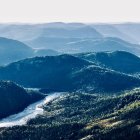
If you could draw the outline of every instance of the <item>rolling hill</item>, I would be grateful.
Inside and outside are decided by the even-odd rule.
[[[10,64],[6,66],[0,68],[0,79],[5,80],[10,80],[15,82],[26,87],[43,88],[45,88],[49,90],[51,89],[57,91],[78,91],[95,92],[119,92],[119,91],[132,88],[137,87],[140,85],[140,80],[131,76],[124,74],[108,69],[97,66],[92,63],[80,58],[69,55],[60,55],[58,56],[54,56],[38,57],[27,59],[13,63]]]

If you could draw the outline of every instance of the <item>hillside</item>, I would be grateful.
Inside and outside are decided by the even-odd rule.
[[[92,93],[93,92],[97,92],[102,93],[107,92],[105,93],[114,92],[119,92],[127,89],[131,89],[135,87],[139,87],[140,86],[139,83],[140,80],[131,76],[117,72],[107,69],[102,68],[100,67],[94,66],[90,66],[74,73],[72,77],[73,82],[76,89],[79,90],[88,92]]]
[[[128,52],[122,51],[117,51],[113,52],[106,52],[90,53],[85,53],[75,55],[78,56],[78,57],[92,62],[96,64],[97,65],[111,69],[117,71],[125,73],[132,74],[139,73],[140,71],[140,58]]]
[[[140,80],[131,76],[117,72],[97,66],[92,63],[89,62],[80,58],[69,55],[60,55],[58,56],[54,56],[38,57],[27,59],[13,63],[3,67],[0,67],[0,79],[5,80],[10,80],[15,82],[26,87],[39,88],[45,88],[49,90],[56,91],[79,91],[94,92],[92,91],[99,92],[119,92],[119,91],[132,88],[137,87],[140,85]]]
[[[114,96],[104,96],[93,94],[87,94],[83,93],[79,94],[71,93],[66,93],[61,96],[45,106],[44,107],[45,110],[43,115],[39,116],[36,118],[29,121],[27,125],[23,126],[18,126],[11,128],[1,128],[0,138],[7,139],[14,139],[17,137],[22,140],[26,138],[27,139],[38,139],[38,138],[50,140],[59,140],[64,139],[75,140],[79,139],[83,140],[83,139],[87,140],[92,139],[100,140],[101,139],[105,140],[132,139],[139,139],[140,134],[139,125],[140,103],[139,105],[140,97],[140,91],[138,88],[137,90],[131,91],[122,92],[122,95],[116,97]]]
[[[123,140],[131,139],[129,140],[133,139],[138,140],[140,135],[139,124],[140,124],[139,120],[140,108],[139,99],[140,101],[140,93],[139,88],[138,90],[129,92],[116,98],[116,100],[118,100],[115,108],[113,112],[109,114],[107,114],[103,117],[93,121],[91,124],[91,122],[86,125],[86,127],[81,131],[85,133],[83,137],[83,138],[87,138],[89,137],[92,139],[97,139],[97,140],[101,139],[105,140],[110,139],[110,140],[125,139]]]
[[[21,111],[25,108],[30,104],[39,100],[43,98],[44,96],[39,93],[32,91],[28,91],[12,82],[8,81],[0,81],[0,119],[4,117],[7,117],[9,115],[14,114]]]

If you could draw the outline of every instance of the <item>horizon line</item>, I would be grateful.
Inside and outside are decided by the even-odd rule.
[[[25,25],[31,25],[46,24],[56,23],[65,24],[88,24],[86,25],[95,24],[101,24],[99,25],[108,24],[140,24],[140,20],[139,22],[135,21],[137,22],[133,21],[135,22],[131,21],[124,21],[120,22],[122,21],[118,22],[80,22],[76,21],[78,22],[74,21],[70,22],[57,21],[43,22],[23,22],[17,21],[19,22],[0,22],[0,24],[10,24]]]

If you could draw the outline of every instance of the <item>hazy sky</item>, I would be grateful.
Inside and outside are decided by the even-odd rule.
[[[57,22],[61,21],[64,22],[129,22],[127,21],[134,22],[140,22],[140,0],[0,0],[0,22]]]

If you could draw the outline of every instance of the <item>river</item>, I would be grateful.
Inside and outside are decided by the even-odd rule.
[[[51,94],[47,96],[46,97],[45,99],[41,100],[30,105],[21,112],[10,116],[5,118],[1,120],[0,121],[0,127],[10,127],[20,125],[24,125],[28,122],[27,121],[34,118],[38,115],[39,115],[43,114],[43,110],[44,112],[43,108],[40,107],[44,105],[55,99],[61,95],[61,93],[54,93],[52,94]]]

